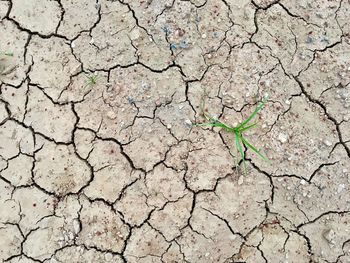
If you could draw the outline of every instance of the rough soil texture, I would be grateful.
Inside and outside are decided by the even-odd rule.
[[[208,263],[215,262],[278,263],[350,263],[350,0],[344,0],[152,0],[0,0],[0,52],[14,52],[12,57],[2,55],[0,62],[0,261],[14,263],[53,262]],[[247,134],[248,139],[269,157],[269,164],[247,150],[247,175],[234,165],[238,155],[234,146],[234,137],[216,128],[192,127],[193,123],[204,121],[203,110],[227,123],[234,125],[247,118],[267,92],[270,98],[258,118],[259,127]],[[95,83],[87,78],[97,76]]]

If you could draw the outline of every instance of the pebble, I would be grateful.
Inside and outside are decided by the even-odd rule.
[[[105,256],[105,260],[107,261],[111,261],[113,259],[113,255],[110,253],[106,253]]]
[[[327,146],[332,146],[332,143],[330,141],[326,140],[324,140],[323,143]]]
[[[191,120],[187,119],[186,118],[185,123],[186,125],[191,126],[192,126],[192,124]]]
[[[78,219],[73,219],[73,229],[75,234],[78,234],[80,231],[80,224]]]
[[[202,39],[204,39],[208,36],[206,34],[202,34],[201,38],[202,36]]]
[[[281,133],[279,134],[277,139],[282,143],[284,143],[288,141],[288,135],[283,133]]]
[[[148,83],[144,82],[143,81],[141,85],[143,90],[149,90],[151,87],[152,86]]]
[[[170,125],[169,123],[167,126],[167,129],[171,129],[172,127],[171,123]]]
[[[107,117],[110,119],[116,119],[117,115],[115,112],[111,111],[110,110],[107,114]]]
[[[306,183],[306,182],[303,178],[300,182],[301,185],[305,185]]]
[[[242,185],[243,183],[243,176],[240,176],[238,180],[238,185]]]
[[[338,185],[337,193],[338,192],[339,193],[344,192],[342,191],[346,188],[345,184],[342,184]]]
[[[329,243],[334,245],[335,243],[335,239],[336,235],[334,231],[332,230],[334,229],[330,229],[326,230],[323,234],[323,236]]]

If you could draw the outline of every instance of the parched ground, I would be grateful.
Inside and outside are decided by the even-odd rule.
[[[350,0],[342,0],[101,0],[0,0],[0,52],[13,52],[13,57],[1,55],[0,66],[0,261],[13,263],[58,262],[202,263],[233,262],[259,263],[350,262]],[[269,100],[258,118],[259,127],[247,134],[251,142],[265,152],[271,162],[264,162],[247,150],[247,174],[235,166],[238,157],[233,136],[217,129],[194,127],[193,123],[204,122],[203,111],[234,126],[250,115],[264,95],[269,93]]]

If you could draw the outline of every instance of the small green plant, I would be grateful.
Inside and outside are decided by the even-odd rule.
[[[86,82],[88,86],[93,86],[97,84],[97,81],[99,77],[97,74],[92,74],[88,76],[86,74],[87,80]]]
[[[255,147],[244,137],[244,133],[253,128],[257,126],[257,123],[250,123],[251,121],[263,107],[268,99],[267,95],[264,100],[260,103],[253,113],[246,119],[235,127],[231,127],[231,126],[217,119],[210,116],[203,111],[203,116],[209,121],[206,123],[202,123],[194,124],[194,126],[200,126],[217,127],[221,128],[230,133],[233,133],[235,137],[235,145],[240,155],[243,162],[245,171],[246,171],[245,156],[243,145],[250,149],[254,152],[261,158],[266,161],[269,159],[264,155]]]
[[[13,56],[13,52],[1,52],[0,50],[0,56],[4,56],[2,55],[7,56],[11,56],[12,57]]]

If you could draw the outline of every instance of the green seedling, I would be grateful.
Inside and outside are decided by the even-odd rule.
[[[86,82],[88,86],[95,86],[97,83],[97,79],[98,81],[99,76],[94,74],[90,74],[92,75],[86,76],[87,77],[87,81]]]
[[[263,107],[268,99],[267,95],[264,100],[260,103],[253,113],[246,119],[235,127],[233,127],[221,121],[210,116],[203,111],[204,116],[209,122],[194,124],[194,126],[218,127],[230,133],[233,133],[235,137],[235,145],[240,155],[244,165],[244,169],[246,172],[245,155],[243,147],[244,146],[256,153],[259,157],[265,161],[268,161],[268,158],[264,155],[254,146],[245,138],[244,133],[252,129],[257,126],[257,123],[251,123],[252,120]]]
[[[12,57],[13,55],[13,53],[11,52],[0,52],[0,55],[8,56]]]

